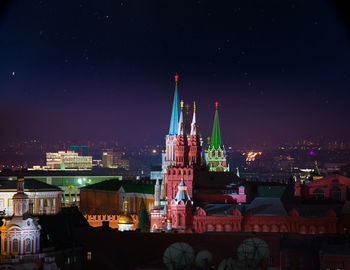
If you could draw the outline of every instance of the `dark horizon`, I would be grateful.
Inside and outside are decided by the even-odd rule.
[[[350,130],[344,120],[349,118],[350,50],[349,36],[341,19],[334,7],[327,1],[289,1],[285,3],[274,1],[267,3],[226,2],[215,5],[208,1],[181,1],[171,4],[158,1],[115,2],[106,0],[95,3],[91,1],[73,3],[69,1],[56,2],[34,1],[30,3],[12,1],[3,12],[0,21],[0,35],[4,37],[0,42],[0,87],[2,94],[0,105],[0,116],[3,128],[0,134],[0,142],[6,142],[34,138],[46,141],[69,140],[105,140],[116,139],[125,145],[163,144],[169,127],[174,85],[174,73],[179,73],[179,95],[187,104],[196,101],[198,123],[204,139],[211,135],[215,101],[219,102],[219,116],[224,143],[236,146],[249,144],[280,143],[306,137],[323,137],[350,140]]]

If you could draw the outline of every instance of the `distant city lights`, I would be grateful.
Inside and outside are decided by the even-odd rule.
[[[248,152],[246,158],[246,162],[251,162],[255,161],[255,160],[257,156],[262,154],[262,152]]]

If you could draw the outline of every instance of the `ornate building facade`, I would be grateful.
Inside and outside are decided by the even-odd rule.
[[[25,192],[28,197],[28,210],[29,214],[34,215],[50,215],[59,213],[61,209],[62,197],[63,193],[61,189],[55,186],[50,185],[34,179],[24,179]],[[0,211],[3,215],[7,216],[11,216],[14,214],[13,209],[13,197],[16,193],[16,180],[0,180]]]
[[[166,136],[166,157],[163,161],[164,176],[162,186],[156,185],[155,190],[155,204],[157,207],[151,211],[151,230],[154,231],[170,228],[182,231],[193,231],[200,232],[211,230],[211,226],[216,227],[232,231],[240,230],[241,215],[236,207],[237,203],[246,202],[246,196],[243,188],[237,185],[234,180],[235,175],[228,172],[229,169],[226,160],[226,152],[221,137],[218,113],[218,102],[215,103],[216,108],[211,143],[208,150],[208,165],[203,167],[202,158],[202,146],[201,139],[197,131],[196,106],[194,102],[193,109],[193,113],[190,134],[186,135],[184,131],[183,110],[183,101],[180,102],[180,116],[177,115],[178,101],[178,77],[176,74],[175,79],[176,84],[169,135]],[[212,216],[206,213],[216,208],[218,210],[217,215]],[[172,139],[173,144],[169,144],[170,135]],[[213,178],[217,179],[219,177],[220,181],[213,181]],[[160,192],[163,188],[164,192]],[[226,176],[222,175],[224,172]]]
[[[199,233],[215,231],[220,232],[290,232],[304,234],[317,234],[343,232],[350,229],[350,219],[348,223],[342,221],[341,217],[346,209],[345,200],[350,200],[350,178],[338,176],[331,176],[311,182],[307,184],[295,183],[293,176],[281,198],[263,197],[256,197],[248,204],[246,200],[245,187],[238,184],[240,178],[230,171],[226,159],[226,152],[221,136],[218,112],[218,102],[215,103],[215,114],[211,140],[208,150],[207,163],[202,162],[202,150],[201,139],[197,132],[196,111],[194,106],[190,135],[185,136],[183,126],[183,102],[180,102],[180,114],[177,118],[177,112],[174,108],[178,101],[178,92],[177,87],[178,75],[176,81],[175,95],[171,119],[172,140],[173,144],[169,147],[169,134],[166,138],[166,148],[167,158],[163,163],[164,173],[162,185],[155,185],[155,207],[151,212],[151,231],[175,230],[179,232],[195,232]],[[178,119],[177,132],[174,126],[173,118]],[[323,203],[319,203],[321,199]]]
[[[5,256],[7,255],[11,255],[34,254],[39,252],[40,248],[40,231],[41,227],[38,223],[38,218],[30,217],[28,212],[29,208],[29,196],[24,191],[24,180],[23,176],[19,176],[17,180],[17,193],[13,197],[13,217],[3,219],[3,224],[0,229],[1,231],[1,254]]]

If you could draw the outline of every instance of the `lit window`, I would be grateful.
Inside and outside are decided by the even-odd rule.
[[[92,260],[92,253],[91,252],[87,252],[87,260],[90,261]]]
[[[25,251],[26,253],[30,253],[31,251],[31,239],[30,238],[26,238],[25,241]]]

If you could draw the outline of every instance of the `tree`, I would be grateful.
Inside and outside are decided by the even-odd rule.
[[[142,199],[140,203],[139,211],[138,216],[138,230],[139,228],[141,232],[149,232],[150,224],[149,216],[143,199]]]

